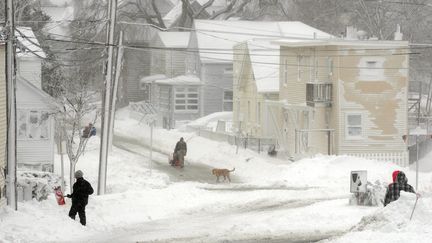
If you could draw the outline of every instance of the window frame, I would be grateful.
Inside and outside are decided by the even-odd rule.
[[[200,106],[199,101],[199,91],[198,87],[194,86],[178,86],[173,88],[174,93],[173,96],[173,106],[174,112],[181,113],[198,113],[199,111]],[[192,94],[196,95],[196,97],[190,97],[191,93]],[[176,97],[178,96],[184,96],[182,97]],[[183,108],[177,108],[179,107],[185,107]],[[197,107],[195,108],[189,108],[191,107]],[[193,90],[190,89],[195,89]]]
[[[225,111],[233,111],[233,91],[231,90],[224,90],[223,93],[222,106],[222,110]],[[226,92],[231,92],[231,99],[226,99]],[[231,110],[229,110],[225,109],[225,105],[230,103],[231,105]]]
[[[358,112],[349,112],[345,114],[345,139],[348,140],[363,140],[364,138],[364,116],[362,113]],[[358,125],[350,125],[349,122],[349,117],[352,116],[360,116],[360,124]],[[356,135],[354,136],[349,134],[349,129],[352,128],[357,128],[359,127],[360,129],[360,135]]]
[[[24,138],[23,136],[19,136],[21,129],[21,124],[23,124],[21,120],[19,122],[17,119],[17,140],[22,141],[45,141],[50,140],[51,135],[50,122],[50,115],[49,111],[45,110],[31,109],[18,109],[17,112],[17,117],[19,117],[21,112],[25,117],[25,125]],[[37,113],[37,115],[39,126],[38,131],[39,137],[37,138],[29,138],[31,125],[30,120],[30,113],[33,112]],[[42,138],[41,136],[43,127],[40,127],[42,121],[42,117],[43,113],[47,115],[47,118],[45,122],[46,134],[46,136]]]

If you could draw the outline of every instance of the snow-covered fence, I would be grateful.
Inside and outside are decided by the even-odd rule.
[[[382,152],[384,153],[350,153],[346,155],[374,160],[381,161],[385,161],[394,163],[400,166],[404,167],[408,166],[408,152],[404,152],[388,153]]]
[[[271,145],[276,145],[277,142],[276,139],[269,138],[249,137],[240,137],[230,133],[221,132],[217,132],[205,129],[199,128],[194,128],[188,127],[191,129],[198,135],[212,140],[222,142],[226,142],[232,145],[237,145],[242,148],[249,149],[253,150],[258,152],[267,151]]]

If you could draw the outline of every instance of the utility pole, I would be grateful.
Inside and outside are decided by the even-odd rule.
[[[111,109],[109,127],[110,131],[109,132],[109,143],[108,148],[111,152],[112,151],[112,147],[114,132],[115,112],[116,106],[118,87],[121,71],[123,54],[124,48],[122,44],[123,44],[123,31],[120,31],[119,38],[117,56],[116,63],[115,76],[113,86],[112,96],[111,103]]]
[[[15,67],[14,58],[15,60],[14,41],[15,37],[14,32],[14,9],[13,0],[7,0],[6,5],[6,17],[7,21],[6,26],[8,34],[6,49],[6,60],[7,94],[8,115],[7,124],[8,122],[7,131],[7,172],[8,196],[8,205],[15,210],[17,210],[16,171],[17,167],[16,160],[16,99]]]
[[[109,130],[110,108],[111,89],[112,79],[112,75],[114,40],[116,17],[117,0],[110,0],[109,4],[110,8],[109,11],[110,15],[109,24],[108,44],[108,56],[107,69],[105,84],[105,91],[103,99],[103,107],[102,118],[101,131],[102,129],[101,137],[99,169],[98,188],[98,195],[102,195],[105,194],[106,188],[107,161],[108,155],[108,146]]]

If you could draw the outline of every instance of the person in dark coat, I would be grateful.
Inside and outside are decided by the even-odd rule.
[[[415,193],[415,192],[414,188],[410,185],[408,183],[408,179],[407,179],[405,174],[401,171],[400,170],[397,174],[396,181],[390,184],[387,189],[384,202],[384,206],[388,205],[390,203],[399,199],[401,190],[408,192]]]
[[[177,143],[175,147],[174,153],[177,157],[178,161],[179,159],[179,164],[182,169],[184,166],[184,157],[186,156],[187,150],[187,145],[182,136],[179,141]]]
[[[79,170],[75,172],[75,175],[76,181],[73,186],[73,194],[69,194],[65,195],[69,198],[72,198],[72,204],[71,208],[69,212],[69,217],[70,217],[75,220],[76,214],[78,213],[80,219],[80,223],[85,226],[86,225],[86,221],[85,208],[88,203],[88,196],[92,194],[93,194],[94,191],[90,183],[83,178],[83,173],[80,169]]]
[[[82,136],[84,138],[88,138],[92,136],[91,134],[93,126],[93,124],[91,123],[89,123],[88,126],[85,127],[83,131]]]

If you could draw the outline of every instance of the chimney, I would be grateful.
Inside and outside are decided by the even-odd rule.
[[[397,25],[396,32],[394,34],[394,40],[397,41],[401,41],[403,38],[403,33],[401,31],[401,27],[398,23]]]
[[[347,26],[346,29],[346,34],[345,39],[350,40],[357,40],[357,29],[353,26]]]

